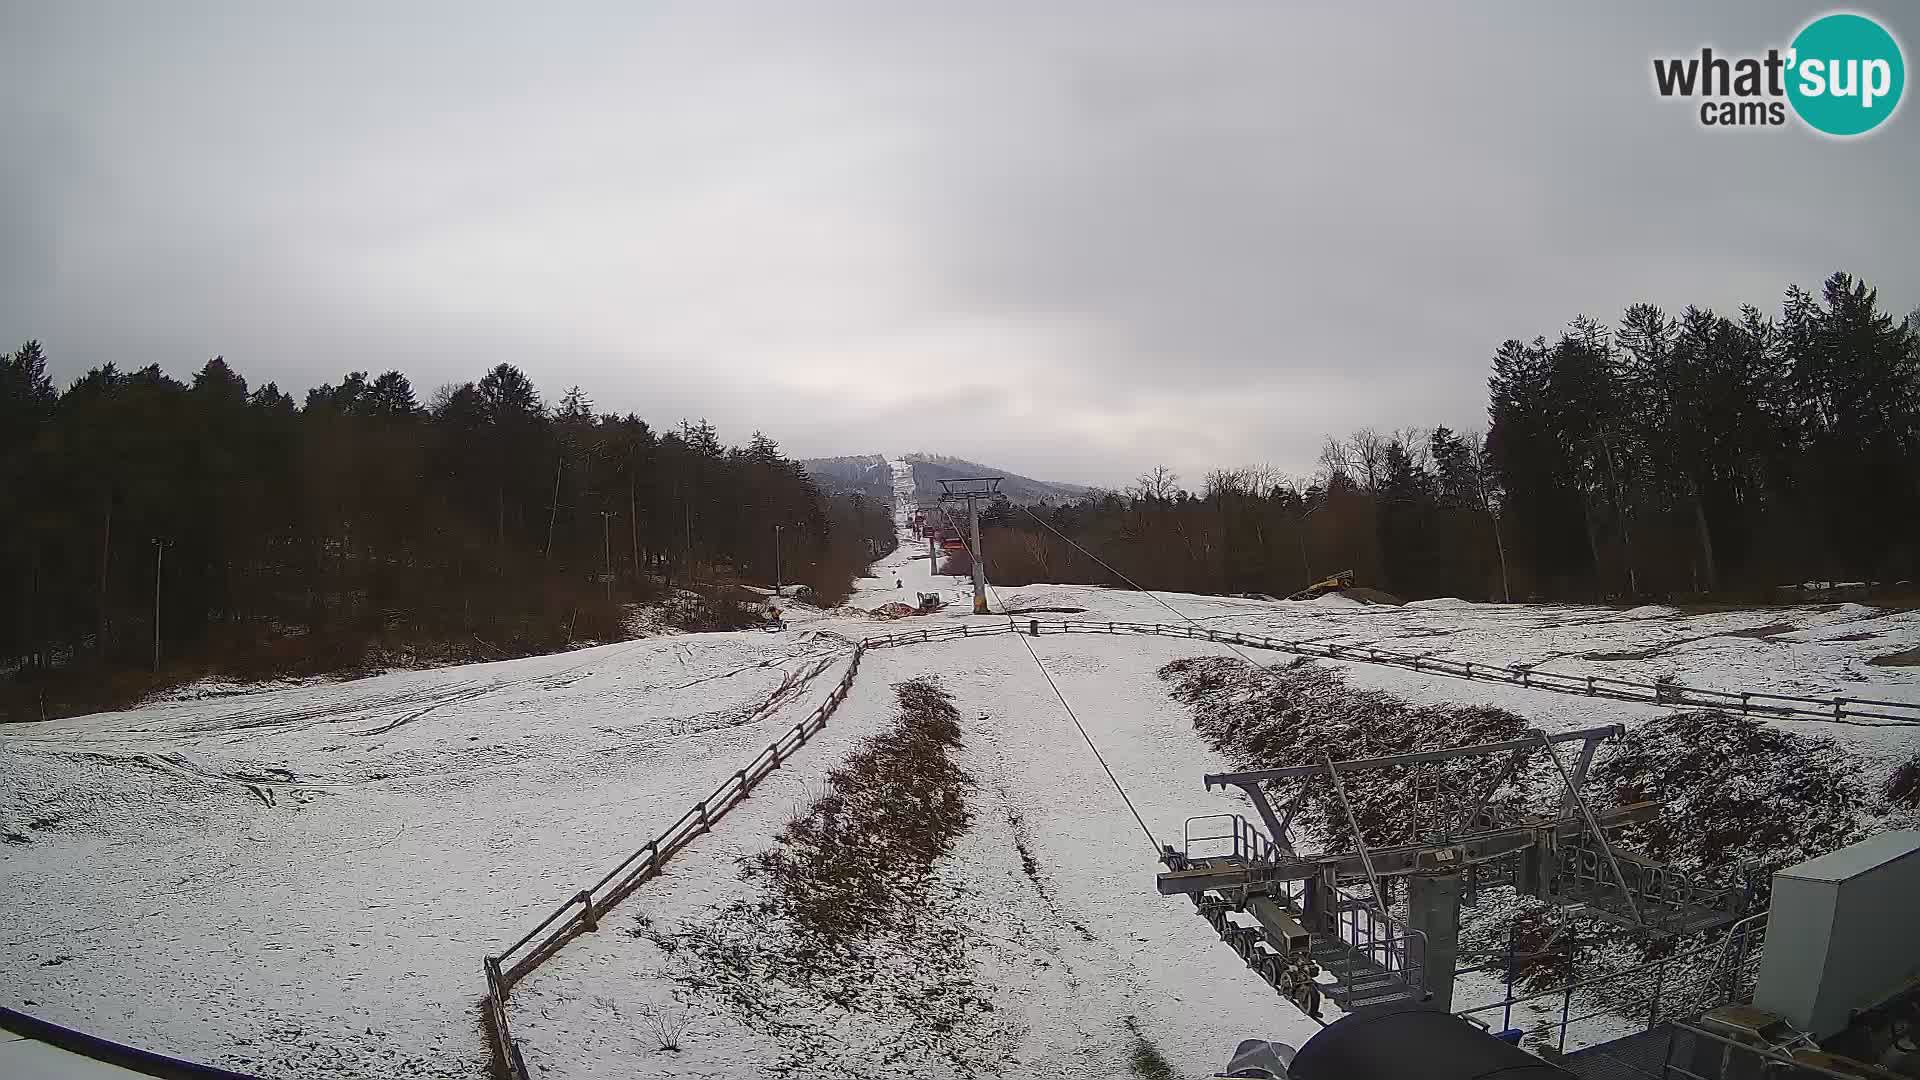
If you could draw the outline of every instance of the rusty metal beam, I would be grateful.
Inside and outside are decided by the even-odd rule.
[[[1501,859],[1537,845],[1545,838],[1570,839],[1587,832],[1588,822],[1576,819],[1514,826],[1443,843],[1409,845],[1368,851],[1376,877],[1451,870]],[[1314,878],[1330,871],[1337,879],[1358,881],[1366,878],[1366,861],[1358,852],[1284,859],[1269,865],[1252,865],[1225,859],[1206,860],[1206,864],[1158,875],[1157,884],[1162,895],[1189,894],[1235,888],[1258,887],[1271,883]],[[1653,819],[1661,808],[1657,802],[1640,802],[1595,813],[1594,818],[1602,829]]]
[[[1343,773],[1362,771],[1385,767],[1487,755],[1540,746],[1542,735],[1530,735],[1524,738],[1495,743],[1326,763],[1261,770],[1204,775],[1205,788],[1234,785],[1240,786],[1272,780],[1326,774],[1331,770]],[[1544,736],[1551,743],[1585,740],[1594,741],[1624,734],[1623,725],[1608,725],[1583,730]]]

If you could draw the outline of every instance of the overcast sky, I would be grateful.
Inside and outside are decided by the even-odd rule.
[[[705,415],[732,441],[761,428],[798,456],[933,449],[1050,479],[1119,485],[1163,461],[1196,486],[1209,466],[1263,462],[1305,473],[1324,432],[1415,424],[1483,425],[1488,356],[1503,338],[1550,334],[1580,311],[1612,321],[1630,301],[1776,308],[1782,288],[1846,268],[1870,279],[1897,312],[1920,303],[1920,123],[1911,102],[1875,135],[1843,144],[1801,129],[1704,130],[1693,107],[1653,95],[1650,57],[1782,45],[1820,6],[1408,5],[926,3],[470,4],[82,4],[0,0],[0,341],[42,340],[62,385],[96,363],[158,364],[182,378],[219,353],[257,385],[272,378],[296,396],[351,369],[406,371],[421,395],[510,360],[554,399],[576,382],[602,407],[665,424]],[[1920,12],[1867,4],[1905,43],[1913,66]]]

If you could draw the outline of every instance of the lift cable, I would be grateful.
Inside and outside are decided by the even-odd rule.
[[[1082,554],[1138,591],[1142,592],[1198,629],[1207,630],[1199,621],[1176,608],[1151,590],[1147,590],[1043,519],[1036,515],[1025,505],[1020,510],[1030,518]],[[1838,717],[1785,716],[1767,714],[1762,719],[1782,722],[1830,724],[1874,728],[1920,727],[1920,721],[1901,718],[1889,718],[1881,720],[1857,720]],[[1266,616],[1261,612],[1245,612],[1206,617],[1216,619]],[[1250,663],[1260,666],[1253,658],[1228,641],[1216,641],[1231,649]],[[1868,704],[1901,704],[1875,700],[1864,702]]]
[[[1015,637],[1021,641],[1070,719],[1081,735],[1153,848],[1156,859],[1160,857],[1162,848],[1120,781],[1080,720],[1063,692],[1026,637],[1018,631],[1018,624],[990,582],[985,582],[984,572],[982,580],[1007,619]],[[971,559],[977,558],[963,530],[955,529]]]
[[[1146,595],[1196,628],[1212,633],[1197,620],[1176,608],[1154,592],[1146,589],[1035,514],[1027,506],[1020,506],[1022,512],[1053,534],[1136,590]],[[1265,666],[1230,641],[1216,641],[1232,650],[1249,664],[1257,668]]]

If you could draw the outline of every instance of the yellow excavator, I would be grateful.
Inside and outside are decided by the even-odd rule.
[[[1349,569],[1339,572],[1285,598],[1290,601],[1311,600],[1327,593],[1353,588],[1355,577],[1354,571]]]

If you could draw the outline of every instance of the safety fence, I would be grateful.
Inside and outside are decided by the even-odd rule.
[[[1699,688],[1668,681],[1638,681],[1540,671],[1524,665],[1501,665],[1392,651],[1371,646],[1286,638],[1179,624],[1078,620],[1027,620],[1022,624],[1005,622],[975,627],[966,624],[866,638],[868,648],[1018,633],[1032,634],[1077,633],[1148,635],[1209,642],[1343,661],[1393,666],[1424,674],[1509,684],[1529,689],[1679,708],[1709,708],[1756,716],[1868,726],[1920,726],[1920,704],[1859,697],[1824,697]]]
[[[518,941],[482,961],[487,984],[484,1012],[497,1066],[511,1080],[528,1080],[528,1074],[510,1030],[504,1006],[515,983],[579,934],[597,929],[599,919],[642,883],[658,874],[667,860],[706,831],[756,785],[818,732],[851,690],[862,657],[868,650],[1020,633],[1034,635],[1072,633],[1156,636],[1246,647],[1335,660],[1395,666],[1417,672],[1590,697],[1672,706],[1739,710],[1742,714],[1878,726],[1920,725],[1920,705],[1853,697],[1818,698],[1757,692],[1726,691],[1589,676],[1577,676],[1396,652],[1366,646],[1280,638],[1243,632],[1174,624],[1119,621],[1012,619],[981,625],[965,622],[872,636],[857,642],[846,672],[822,703],[654,839],[625,858],[597,882],[573,895]]]
[[[1660,957],[1596,972],[1576,971],[1580,942],[1576,934],[1566,934],[1551,952],[1521,956],[1512,931],[1505,961],[1490,968],[1505,971],[1505,994],[1501,999],[1455,1013],[1480,1026],[1491,1028],[1497,1015],[1501,1031],[1514,1027],[1516,1005],[1526,1006],[1522,1015],[1533,1014],[1534,1033],[1544,1046],[1551,1034],[1555,1052],[1565,1052],[1569,1032],[1618,1039],[1624,1026],[1630,1033],[1648,1032],[1680,1020],[1697,1017],[1718,1006],[1751,1001],[1765,947],[1768,912],[1763,910],[1733,924],[1720,938]],[[1517,993],[1515,980],[1523,959],[1549,963],[1564,981],[1549,988]],[[1560,1004],[1557,1019],[1551,1006],[1556,997]]]
[[[1750,1034],[1731,1038],[1732,1032],[1709,1030],[1709,1017],[1696,1022],[1680,1021],[1661,1025],[1644,1033],[1576,1051],[1560,1058],[1557,1064],[1581,1080],[1799,1080],[1860,1080],[1865,1076],[1892,1078],[1898,1074],[1821,1052],[1804,1036],[1786,1045],[1758,1044]]]
[[[748,796],[749,792],[818,733],[851,690],[866,645],[856,645],[846,671],[824,700],[806,715],[656,837],[627,856],[600,879],[562,902],[537,925],[497,955],[482,958],[487,990],[483,1008],[496,1070],[512,1080],[528,1080],[528,1071],[510,1028],[505,1006],[514,984],[579,934],[596,930],[600,919],[642,883],[657,875],[668,861]]]

